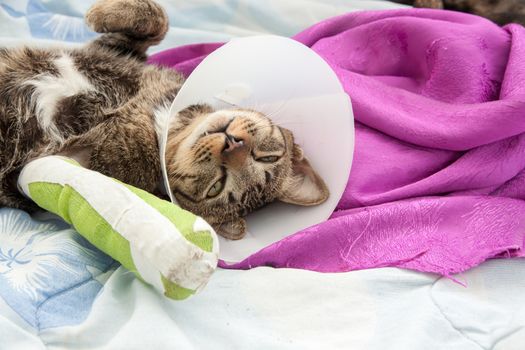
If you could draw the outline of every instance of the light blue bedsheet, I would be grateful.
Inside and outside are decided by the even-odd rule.
[[[400,8],[401,5],[379,0],[263,0],[158,0],[166,10],[170,19],[170,29],[163,43],[153,49],[154,51],[190,43],[218,41],[225,41],[233,37],[267,33],[290,36],[323,19],[355,10]],[[69,43],[82,43],[94,37],[95,33],[88,29],[83,20],[83,15],[95,0],[76,1],[72,0],[0,0],[0,43],[15,40],[17,44],[22,39],[33,41],[38,40],[52,40]]]
[[[115,265],[113,260],[95,248],[62,221],[54,219],[39,221],[32,218],[25,212],[6,208],[0,208],[0,296],[6,304],[16,312],[20,317],[37,331],[47,328],[80,323],[86,318],[92,303],[106,279],[106,273],[112,272]]]

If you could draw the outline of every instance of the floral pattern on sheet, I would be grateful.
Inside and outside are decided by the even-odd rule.
[[[94,300],[112,270],[113,260],[95,248],[65,223],[59,220],[35,220],[26,213],[18,210],[4,208],[0,210],[0,297],[29,324],[37,329],[76,324],[82,322],[88,315]]]

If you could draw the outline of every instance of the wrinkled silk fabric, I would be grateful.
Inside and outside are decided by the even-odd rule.
[[[482,18],[466,14],[445,11],[408,9],[389,11],[352,13],[324,21],[294,36],[325,59],[335,71],[352,101],[356,123],[356,139],[354,160],[348,184],[335,212],[329,220],[290,236],[229,267],[244,269],[259,266],[288,267],[330,272],[389,266],[405,268],[451,276],[493,257],[522,257],[525,233],[525,29],[517,24],[501,28]],[[172,49],[153,56],[149,62],[172,67],[188,75],[203,58],[222,44],[201,44]]]

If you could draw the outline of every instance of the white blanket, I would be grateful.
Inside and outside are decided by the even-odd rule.
[[[335,274],[326,274],[288,269],[259,268],[248,271],[219,270],[203,293],[184,302],[175,302],[162,298],[153,290],[135,279],[131,274],[120,268],[110,277],[96,301],[88,318],[81,325],[47,329],[38,335],[31,335],[21,326],[0,318],[0,338],[5,345],[6,338],[18,346],[8,349],[43,349],[44,345],[49,349],[98,349],[102,350],[155,349],[371,349],[479,350],[483,349],[506,350],[522,350],[525,338],[525,306],[522,300],[525,293],[525,262],[521,260],[488,262],[466,273],[461,279],[467,288],[444,278],[390,268]]]

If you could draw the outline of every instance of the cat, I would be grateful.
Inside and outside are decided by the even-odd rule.
[[[150,0],[100,0],[89,9],[85,17],[87,24],[101,35],[81,48],[66,49],[19,48],[0,48],[0,205],[29,210],[35,209],[35,205],[17,191],[17,179],[21,169],[29,161],[41,156],[57,154],[70,156],[80,161],[82,165],[152,193],[159,195],[161,173],[159,147],[160,123],[166,118],[170,105],[184,81],[183,76],[171,69],[146,64],[146,50],[163,39],[168,29],[168,18],[162,7]],[[188,106],[170,123],[166,155],[169,182],[174,196],[182,207],[206,219],[219,234],[229,239],[241,239],[246,233],[245,215],[274,200],[305,206],[320,204],[328,198],[329,192],[325,183],[309,163],[289,130],[274,124],[264,114],[248,109],[215,110],[207,104]]]
[[[412,5],[416,7],[420,7],[442,9],[453,10],[470,13],[485,17],[500,25],[515,23],[525,25],[525,0],[398,0],[397,2]]]

